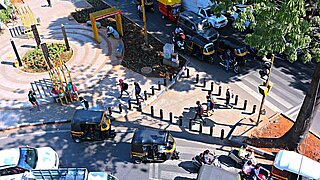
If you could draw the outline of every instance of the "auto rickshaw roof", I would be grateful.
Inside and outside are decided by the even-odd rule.
[[[100,111],[84,110],[76,110],[76,111],[73,116],[72,123],[100,123],[102,117],[104,113],[104,111]]]
[[[210,41],[207,39],[201,36],[197,35],[195,36],[193,36],[189,38],[189,42],[190,41],[194,42],[203,47],[208,44],[213,42],[211,41]]]
[[[132,144],[158,144],[165,145],[166,143],[168,131],[160,130],[136,130],[133,137],[132,142]]]
[[[225,45],[229,46],[229,47],[234,49],[241,48],[247,45],[245,45],[245,44],[234,38],[230,37],[220,37],[219,40],[220,42],[223,41]]]
[[[158,0],[158,2],[162,3],[162,4],[171,6],[177,4],[181,4],[181,0]]]

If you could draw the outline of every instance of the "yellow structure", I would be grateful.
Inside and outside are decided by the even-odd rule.
[[[95,40],[99,43],[100,43],[100,41],[98,33],[98,29],[96,25],[96,21],[102,19],[112,16],[115,16],[116,20],[117,31],[118,31],[121,36],[123,36],[123,29],[122,25],[121,12],[119,9],[113,8],[110,8],[106,9],[92,13],[90,13],[90,19]]]
[[[20,7],[17,12],[18,12],[21,18],[21,20],[25,30],[26,35],[27,33],[28,38],[32,38],[33,36],[31,28],[31,25],[35,24],[36,26],[37,22],[33,13],[28,5],[26,5],[21,7]]]

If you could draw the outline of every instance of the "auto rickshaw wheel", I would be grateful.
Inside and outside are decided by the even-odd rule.
[[[240,71],[240,67],[239,66],[235,66],[234,69],[233,69],[236,74],[238,74]]]
[[[82,141],[78,138],[73,138],[74,142],[79,143]]]
[[[134,157],[133,159],[134,163],[139,164],[141,164],[142,160],[141,158]]]

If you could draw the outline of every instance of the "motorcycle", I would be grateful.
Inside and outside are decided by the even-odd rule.
[[[185,34],[181,32],[182,33],[175,34],[173,31],[172,35],[173,34],[172,40],[175,46],[176,47],[180,50],[184,51],[185,49],[186,42],[186,38]]]
[[[205,164],[206,164],[202,156],[202,153],[198,154],[200,155],[194,155],[196,156],[192,157],[192,163],[198,171],[204,163]],[[213,165],[217,167],[221,167],[221,165],[216,155],[214,154],[216,153],[209,153],[209,161],[208,165]]]
[[[229,69],[231,69],[235,72],[234,73],[238,74],[240,71],[240,67],[237,61],[235,60],[237,59],[233,59],[233,60],[229,62]],[[223,55],[218,56],[220,57],[220,63],[218,63],[224,67],[226,67],[226,60],[223,56]]]

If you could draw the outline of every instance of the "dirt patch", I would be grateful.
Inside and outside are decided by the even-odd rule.
[[[286,149],[285,147],[273,148],[265,147],[271,142],[267,139],[270,138],[278,138],[285,134],[293,125],[293,122],[289,119],[282,115],[279,115],[269,120],[269,123],[265,126],[261,128],[254,131],[251,135],[245,142],[253,146],[255,146],[269,152],[276,153],[280,150],[282,149]],[[299,153],[319,162],[320,162],[320,139],[311,133],[308,133],[307,137],[301,145],[300,145],[299,149]],[[278,143],[281,144],[281,142]],[[284,141],[283,144],[285,144]]]

